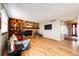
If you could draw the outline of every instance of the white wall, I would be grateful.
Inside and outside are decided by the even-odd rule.
[[[1,57],[1,52],[2,40],[1,29],[0,30],[0,55]]]
[[[66,24],[64,24],[64,21],[59,22],[61,23],[61,30],[60,35],[61,33],[61,38],[59,39],[64,40],[65,36],[68,36],[68,29]]]
[[[8,32],[8,17],[5,10],[0,3],[0,7],[1,19],[1,23],[0,36],[0,56],[2,52],[2,51],[5,46],[4,46],[6,42],[6,41],[8,38],[8,33],[4,34],[6,35],[2,35],[2,33],[7,32]]]
[[[79,16],[78,18],[77,21],[78,19],[77,30],[77,38],[78,42],[77,40],[77,46],[79,46]]]
[[[1,29],[0,30],[0,56],[1,54],[1,39],[2,41]],[[1,3],[0,5],[0,17],[1,15]],[[0,24],[0,26],[1,26],[1,25]]]
[[[40,33],[45,37],[56,40],[60,41],[60,22],[61,21],[57,20],[53,22],[40,23],[39,28],[40,26],[39,33]],[[44,25],[46,25],[47,24],[52,24],[52,30],[44,30]]]

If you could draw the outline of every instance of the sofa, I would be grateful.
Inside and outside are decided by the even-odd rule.
[[[19,57],[20,52],[24,50],[26,50],[30,48],[30,39],[26,39],[23,33],[21,34],[17,34],[19,35],[13,34],[10,38],[10,39],[8,43],[8,55],[11,56],[9,55],[13,56],[17,56],[18,55]]]

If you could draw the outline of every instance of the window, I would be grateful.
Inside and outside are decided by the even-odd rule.
[[[77,36],[77,29],[76,31],[77,27],[77,23],[73,23],[72,26],[72,36]]]
[[[8,17],[4,9],[2,9],[1,14],[2,18],[1,19],[1,29],[2,33],[8,32]]]
[[[73,35],[75,35],[75,25],[73,25]]]

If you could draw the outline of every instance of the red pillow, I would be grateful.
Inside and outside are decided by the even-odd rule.
[[[22,39],[24,38],[20,35],[17,35],[18,41],[24,40]]]

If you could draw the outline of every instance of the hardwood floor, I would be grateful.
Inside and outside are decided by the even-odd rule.
[[[65,40],[58,42],[60,41],[57,41],[50,39],[38,37],[34,38],[31,38],[30,41],[31,48],[28,50],[23,51],[21,54],[23,56],[79,56],[79,47],[76,47],[76,41],[73,41]]]

